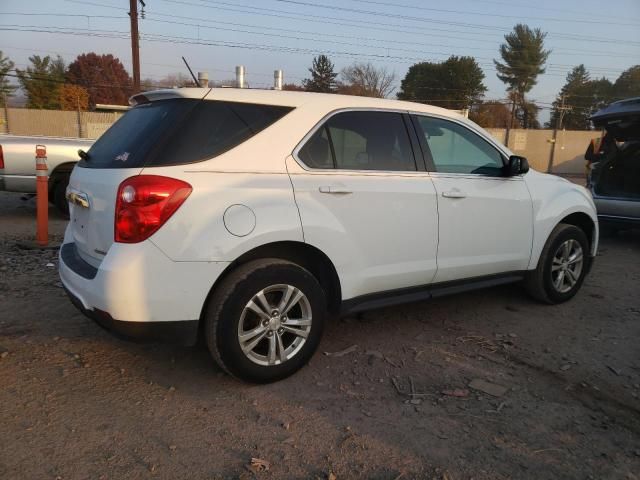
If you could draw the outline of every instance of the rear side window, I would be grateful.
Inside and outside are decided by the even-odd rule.
[[[410,171],[417,170],[407,130],[401,114],[392,112],[366,111],[341,112],[333,116],[312,136],[299,152],[299,157],[309,168],[330,168],[356,170]]]
[[[153,102],[136,106],[115,123],[89,150],[89,160],[80,162],[82,167],[97,168],[132,168],[148,166],[161,166],[193,163],[217,156],[237,146],[277,121],[293,109],[289,107],[191,99],[173,99]]]

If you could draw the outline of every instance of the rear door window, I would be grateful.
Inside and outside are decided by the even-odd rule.
[[[298,156],[309,168],[330,168],[354,170],[408,171],[416,171],[417,169],[408,133],[401,114],[393,112],[367,111],[351,111],[334,114],[309,140],[301,149]]]
[[[191,99],[170,99],[139,105],[129,111],[95,142],[89,151],[89,161],[81,161],[80,166],[92,168],[132,168],[188,164],[212,158],[237,146],[277,121],[293,109],[289,107]]]

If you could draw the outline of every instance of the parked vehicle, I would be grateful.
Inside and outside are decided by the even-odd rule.
[[[350,96],[237,89],[178,89],[143,93],[131,99],[135,106],[96,142],[71,175],[68,193],[71,218],[60,253],[60,277],[71,299],[84,313],[112,331],[128,336],[194,343],[201,333],[215,360],[228,372],[247,381],[268,382],[290,375],[306,363],[317,347],[328,316],[409,302],[470,289],[524,280],[527,290],[542,303],[560,303],[576,295],[588,271],[598,246],[598,223],[590,192],[563,179],[529,170],[526,159],[514,155],[481,128],[452,111],[421,104]]]
[[[588,186],[592,192],[600,221],[611,227],[640,224],[640,97],[615,102],[590,117],[596,127],[605,130],[607,142],[603,142],[601,150],[594,158],[588,182]]]
[[[0,190],[31,194],[35,194],[36,190],[35,161],[35,144],[44,144],[47,148],[47,162],[49,170],[49,200],[63,213],[68,213],[68,205],[65,197],[65,193],[71,171],[78,160],[78,149],[88,150],[95,140],[61,138],[57,137],[37,137],[6,135],[0,135]]]

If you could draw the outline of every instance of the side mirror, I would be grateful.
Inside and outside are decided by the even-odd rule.
[[[509,159],[508,164],[506,167],[506,176],[515,176],[524,174],[529,171],[529,166],[528,162],[526,158],[521,156],[512,155]]]

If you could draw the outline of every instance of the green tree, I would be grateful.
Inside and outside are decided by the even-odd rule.
[[[312,78],[304,80],[303,84],[306,91],[328,93],[335,93],[337,86],[336,78],[337,74],[334,70],[334,65],[326,55],[320,55],[314,58],[312,66],[309,70]]]
[[[54,109],[59,108],[59,101],[60,97],[59,92],[61,87],[64,82],[64,62],[60,56],[53,60],[50,56],[41,57],[36,54],[28,58],[32,64],[24,70],[16,69],[20,85],[27,96],[27,107],[39,109]]]
[[[397,96],[402,100],[407,100],[422,103],[433,103],[445,108],[456,109],[464,109],[479,103],[487,89],[483,82],[485,76],[482,70],[473,57],[452,56],[442,63],[423,62],[412,65],[401,83],[401,89]]]
[[[553,128],[560,126],[567,129],[582,130],[588,130],[592,127],[589,118],[594,112],[602,108],[616,99],[614,84],[604,77],[600,79],[592,80],[584,65],[579,65],[569,73],[565,84],[562,88],[553,104],[551,115],[546,127]],[[565,108],[563,115],[563,99]],[[558,122],[562,115],[562,123]]]
[[[500,47],[501,62],[494,60],[498,78],[507,85],[507,90],[513,97],[512,118],[515,118],[518,107],[523,112],[532,113],[526,105],[525,95],[537,84],[537,77],[545,72],[544,66],[551,51],[544,49],[544,40],[547,34],[538,29],[533,29],[523,24],[517,24],[512,32],[505,36],[505,42]]]
[[[10,71],[14,69],[15,64],[9,58],[4,56],[2,51],[0,49],[0,105],[4,105],[5,98],[12,96],[17,87],[14,85],[12,85],[7,75]]]
[[[522,128],[529,129],[540,129],[541,125],[537,118],[538,114],[541,108],[532,102],[526,101],[518,106],[515,111],[515,120],[520,124]]]
[[[635,65],[624,71],[614,83],[613,88],[615,96],[621,99],[640,96],[640,65]]]
[[[571,70],[568,74],[565,83],[553,104],[551,115],[547,127],[554,128],[560,126],[567,129],[581,130],[588,129],[590,125],[589,121],[590,109],[592,101],[589,95],[591,80],[588,72],[582,63]]]

